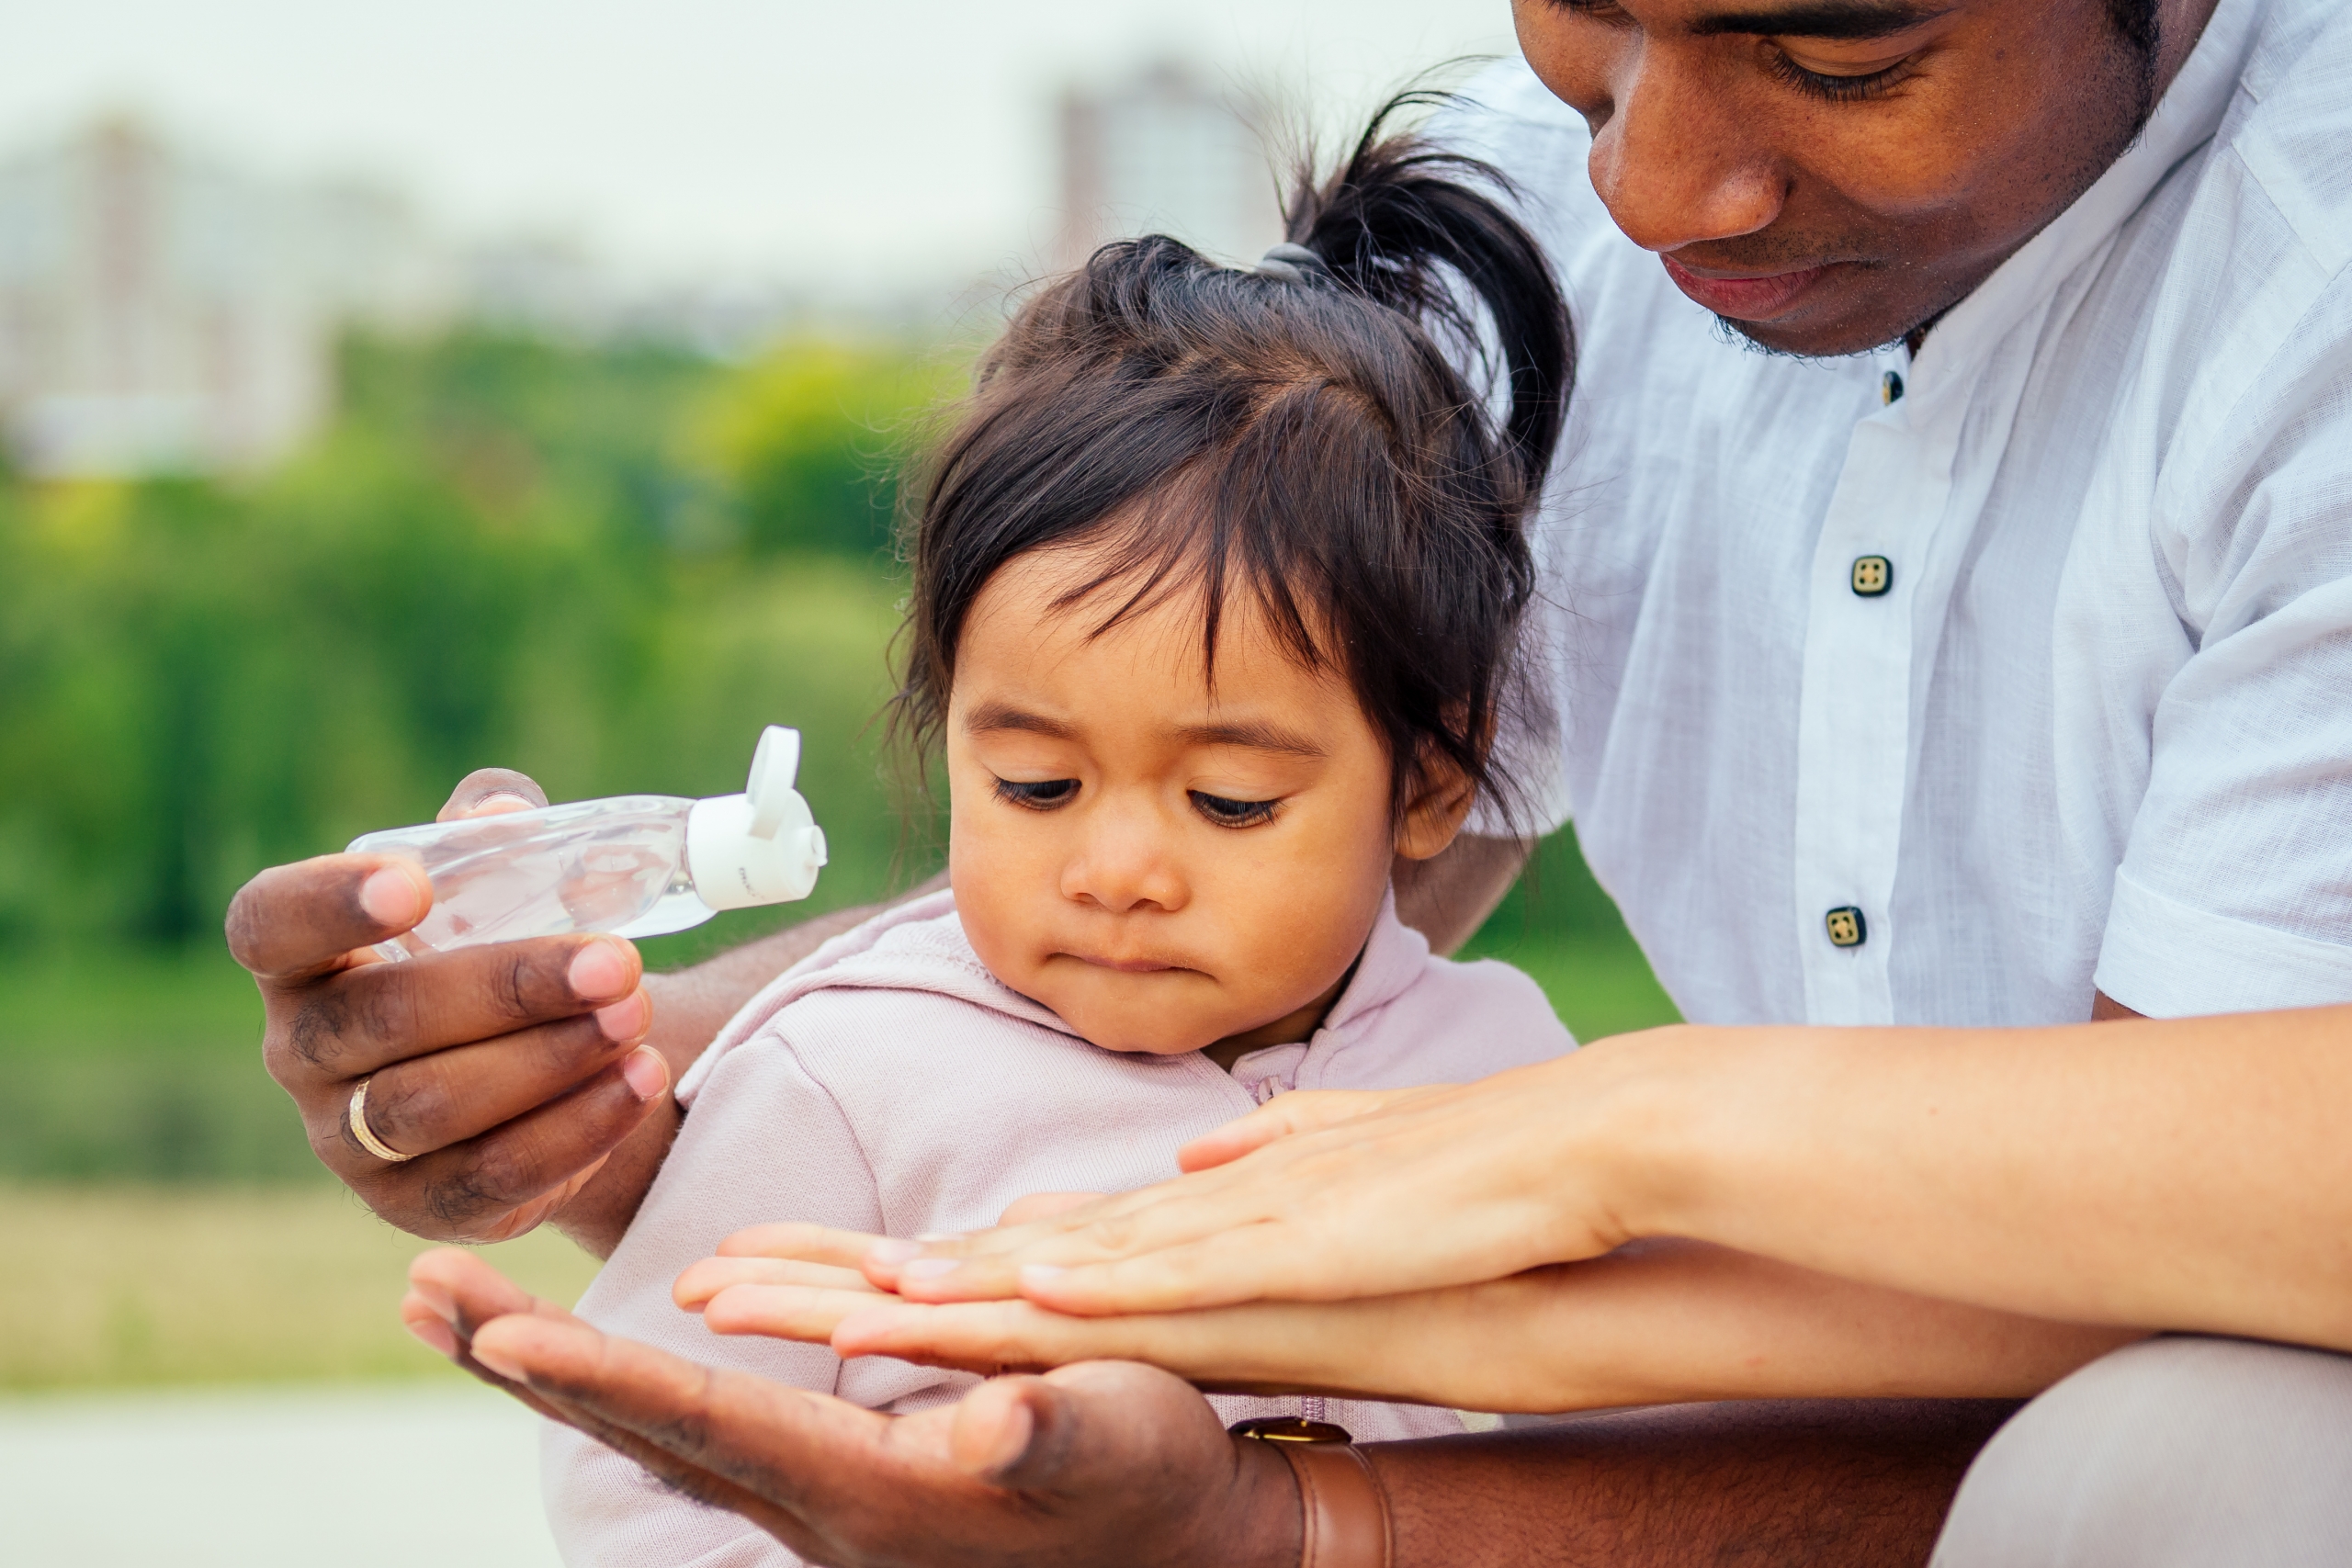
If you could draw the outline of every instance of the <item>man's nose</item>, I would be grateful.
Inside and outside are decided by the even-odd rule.
[[[1186,884],[1172,851],[1170,829],[1157,812],[1143,803],[1105,801],[1091,812],[1078,851],[1065,865],[1061,888],[1064,897],[1118,913],[1148,905],[1173,912],[1187,901]]]
[[[1657,253],[1755,232],[1771,223],[1782,208],[1787,182],[1778,161],[1758,146],[1756,132],[1726,96],[1676,49],[1654,47],[1628,50],[1611,78],[1611,109],[1593,141],[1589,168],[1594,186],[1623,231],[1642,247]]]

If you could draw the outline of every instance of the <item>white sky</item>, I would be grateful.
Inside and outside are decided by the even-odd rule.
[[[836,289],[922,284],[1009,263],[1038,247],[1051,229],[1051,101],[1064,82],[1110,77],[1158,53],[1177,52],[1225,74],[1308,87],[1323,118],[1353,116],[1413,71],[1457,54],[1510,50],[1508,0],[1013,0],[958,6],[933,0],[0,0],[0,152],[52,136],[104,110],[130,107],[215,153],[274,173],[368,173],[415,193],[427,209],[466,232],[554,230],[581,235],[616,262],[672,276],[770,275]]]

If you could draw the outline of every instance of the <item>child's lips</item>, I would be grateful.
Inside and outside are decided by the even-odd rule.
[[[1117,959],[1074,953],[1066,954],[1090,965],[1127,974],[1139,974],[1170,972],[1184,966],[1161,961],[1149,959]]]

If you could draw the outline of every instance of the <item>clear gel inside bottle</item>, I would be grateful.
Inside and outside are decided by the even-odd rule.
[[[772,726],[762,737],[746,794],[699,801],[655,795],[615,797],[369,833],[352,841],[350,852],[402,855],[422,865],[434,887],[433,908],[414,929],[377,947],[389,959],[488,942],[588,931],[641,938],[684,930],[708,919],[717,911],[807,897],[826,861],[825,839],[793,785],[799,747],[797,732]]]

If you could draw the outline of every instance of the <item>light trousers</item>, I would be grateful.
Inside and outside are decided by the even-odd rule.
[[[2024,1406],[1999,1432],[1969,1470],[1931,1560],[1930,1568],[2340,1568],[2352,1563],[2352,1357],[2250,1341],[2169,1336],[2125,1348],[2082,1369]]]

